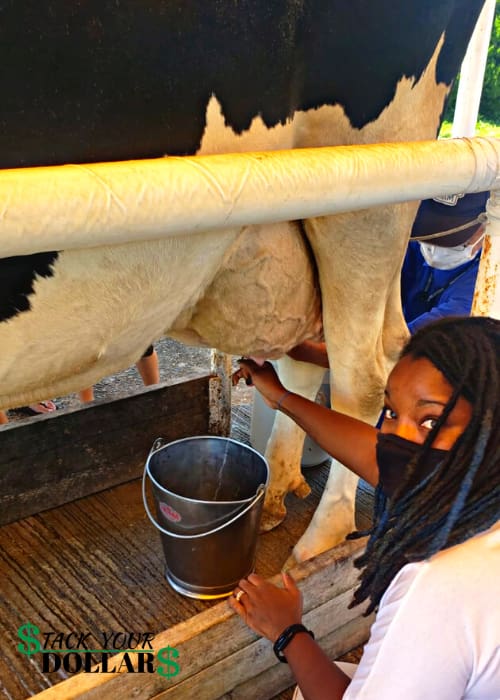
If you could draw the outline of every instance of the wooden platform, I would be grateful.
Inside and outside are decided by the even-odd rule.
[[[0,528],[0,561],[1,593],[0,631],[3,644],[0,650],[0,697],[13,700],[29,697],[63,681],[67,673],[42,673],[41,654],[28,656],[18,652],[18,628],[28,623],[36,625],[42,633],[76,631],[90,633],[89,640],[102,645],[102,632],[132,632],[159,635],[159,642],[182,647],[181,675],[160,688],[161,677],[156,674],[152,696],[146,688],[154,682],[142,673],[136,694],[131,689],[139,678],[138,674],[121,674],[120,687],[111,683],[105,693],[101,686],[82,695],[60,694],[65,685],[47,691],[46,698],[137,698],[162,697],[207,699],[227,696],[217,694],[223,685],[208,681],[212,673],[229,674],[231,665],[219,665],[227,655],[226,650],[218,658],[215,645],[225,643],[228,634],[236,635],[231,654],[238,652],[242,670],[252,660],[260,659],[259,671],[268,690],[253,694],[256,687],[251,678],[232,685],[242,687],[231,698],[270,698],[269,688],[276,688],[273,695],[290,684],[290,680],[267,654],[269,646],[260,642],[231,614],[226,602],[218,603],[189,599],[174,592],[163,577],[164,561],[159,536],[145,515],[139,480],[134,480],[13,522]],[[312,488],[312,495],[303,502],[289,496],[287,519],[276,531],[259,536],[256,571],[267,577],[277,574],[308,523],[320,496],[328,474],[328,465],[307,470],[306,476]],[[305,581],[313,570],[319,578],[311,588],[323,591],[319,598],[310,597],[311,615],[320,622],[329,596],[317,584],[325,570],[334,571],[349,559],[350,550],[340,552],[331,559],[313,560],[296,575]],[[366,637],[367,621],[363,618],[361,623],[346,618],[344,634],[324,641],[338,654],[359,643]],[[348,574],[337,602],[328,604],[345,609],[352,581]],[[235,423],[237,434],[249,413],[239,406]],[[82,674],[79,682],[104,683],[101,676]],[[208,629],[219,629],[219,636],[211,637]],[[146,448],[140,456],[141,467],[147,455]],[[203,634],[193,633],[193,625],[202,630]],[[68,486],[53,483],[54,490]],[[186,638],[186,624],[191,630]]]

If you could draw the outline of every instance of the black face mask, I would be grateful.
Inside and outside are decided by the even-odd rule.
[[[392,434],[378,433],[376,448],[376,458],[379,470],[379,484],[386,497],[391,498],[406,477],[405,473],[411,460],[422,451],[422,445]],[[419,466],[418,472],[414,472],[410,480],[405,485],[405,491],[413,488],[433,471],[436,467],[447,455],[449,451],[430,447],[427,452],[425,463]]]

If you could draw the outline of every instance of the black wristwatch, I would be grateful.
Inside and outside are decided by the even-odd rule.
[[[286,658],[283,652],[284,650],[292,640],[297,633],[304,632],[310,635],[314,640],[314,633],[306,628],[303,624],[293,624],[285,629],[276,640],[273,646],[274,652],[280,662],[284,663],[288,663]]]

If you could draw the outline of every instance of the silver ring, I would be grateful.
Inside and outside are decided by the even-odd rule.
[[[235,596],[236,601],[239,602],[241,598],[245,593],[245,591],[243,590],[239,590]]]

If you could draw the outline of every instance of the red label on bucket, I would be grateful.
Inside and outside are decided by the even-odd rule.
[[[159,503],[161,513],[169,520],[173,522],[178,522],[182,519],[180,514],[174,509],[169,505],[161,502]]]

